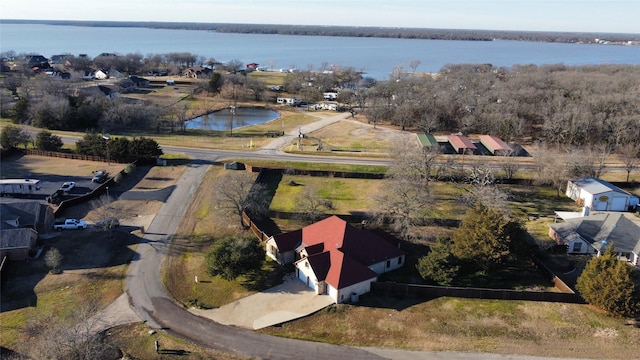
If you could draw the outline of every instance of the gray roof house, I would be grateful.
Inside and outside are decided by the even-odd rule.
[[[625,260],[636,266],[640,265],[640,218],[630,213],[614,212],[599,212],[586,216],[569,219],[562,223],[554,223],[550,225],[549,235],[559,244],[568,245],[567,253],[584,254],[594,254],[599,255],[603,253],[607,246],[613,244],[615,251],[621,260]]]
[[[6,260],[26,260],[35,250],[39,233],[45,233],[52,228],[54,220],[54,215],[52,210],[48,205],[35,201],[29,201],[25,202],[5,203],[0,204],[0,261]]]

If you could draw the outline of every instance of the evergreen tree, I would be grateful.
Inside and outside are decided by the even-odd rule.
[[[243,238],[227,237],[216,242],[206,256],[207,271],[211,276],[219,275],[224,279],[229,280],[233,280],[242,275],[246,275],[260,270],[265,258],[265,252],[260,242],[253,238]]]
[[[164,154],[159,145],[154,139],[142,137],[131,139],[129,151],[131,156],[134,158],[129,161],[137,160],[137,162],[141,164],[154,162],[156,158]]]
[[[58,135],[54,135],[50,132],[46,130],[41,130],[36,136],[35,145],[38,150],[51,151],[58,151],[62,148],[63,144],[62,140]]]
[[[504,264],[512,256],[516,256],[524,241],[524,229],[520,223],[509,219],[498,210],[485,207],[481,203],[477,203],[475,207],[468,212],[464,218],[460,227],[455,233],[452,239],[453,243],[452,253],[458,258],[473,265],[482,270],[493,270]]]
[[[27,144],[31,141],[31,135],[27,131],[20,127],[10,124],[3,127],[0,133],[0,146],[5,149],[11,149],[16,147],[22,143],[26,148]]]
[[[441,285],[446,286],[452,284],[451,283],[458,273],[459,267],[456,263],[456,259],[451,252],[453,244],[449,239],[439,239],[436,244],[432,246],[429,254],[419,259],[416,266],[421,276],[425,279],[430,279]]]
[[[577,281],[576,288],[587,302],[591,304],[599,307],[616,316],[637,316],[640,312],[640,297],[639,290],[634,281],[634,273],[632,268],[623,261],[618,260],[614,250],[613,243],[605,251],[603,255],[591,259],[587,264]]]
[[[105,156],[106,152],[106,140],[99,134],[92,132],[84,135],[83,139],[76,142],[76,149],[77,153],[85,155],[100,156]]]

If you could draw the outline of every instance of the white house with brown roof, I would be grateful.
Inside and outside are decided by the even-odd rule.
[[[359,296],[370,291],[370,284],[378,280],[378,275],[403,267],[405,260],[405,253],[385,239],[382,233],[354,227],[337,216],[332,216],[301,229],[288,233],[276,235],[266,241],[266,254],[282,264],[294,262],[297,278],[320,294],[328,294],[338,303],[350,300],[353,295]]]

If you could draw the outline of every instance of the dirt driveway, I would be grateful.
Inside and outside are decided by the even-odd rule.
[[[288,275],[283,284],[212,310],[190,309],[193,314],[211,319],[221,324],[231,325],[254,330],[275,325],[303,317],[318,311],[334,303],[333,299],[327,295],[318,295],[311,289],[306,286],[292,275]]]

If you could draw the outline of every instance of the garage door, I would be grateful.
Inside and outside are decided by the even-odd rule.
[[[613,197],[612,200],[611,209],[609,210],[614,211],[626,211],[626,197]]]
[[[596,205],[596,210],[601,211],[606,211],[607,209],[607,205],[608,205],[607,201],[598,201]]]

